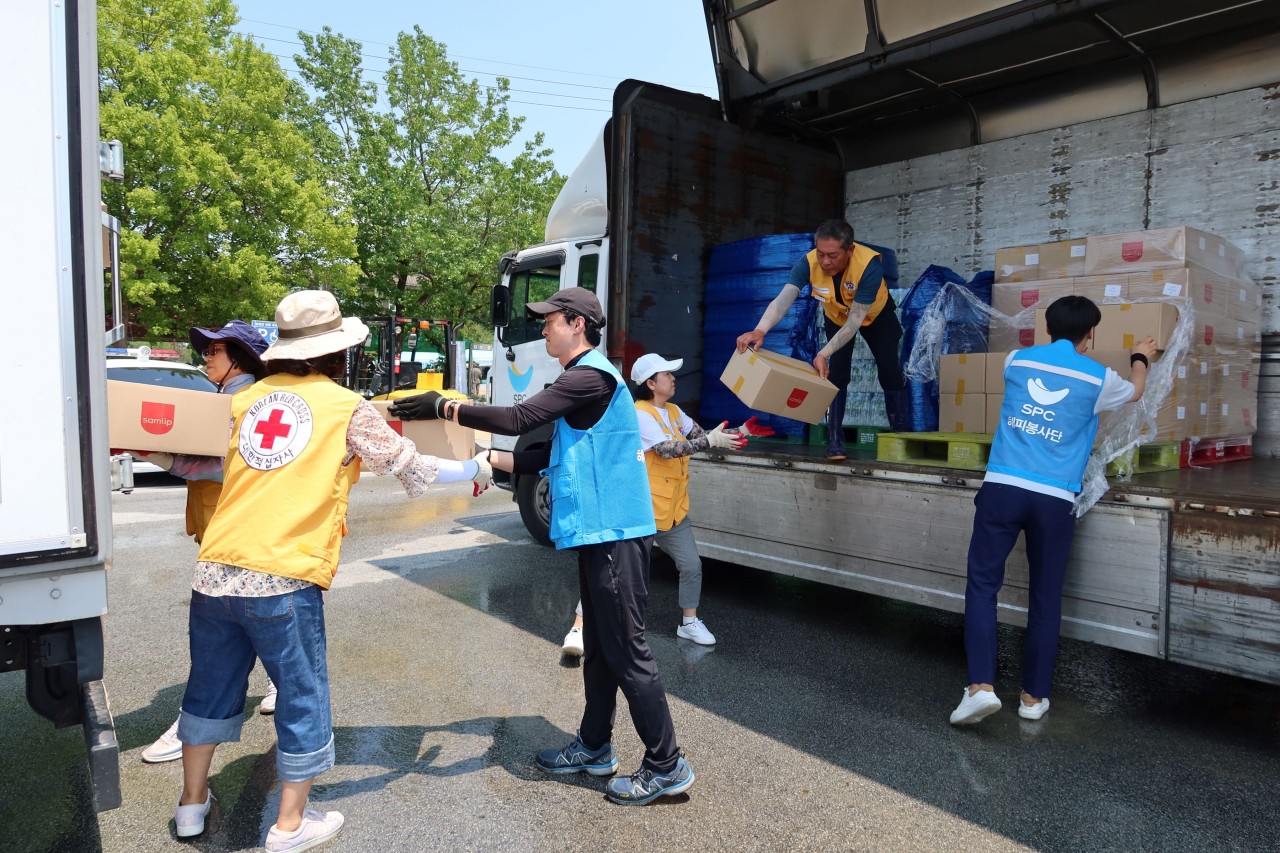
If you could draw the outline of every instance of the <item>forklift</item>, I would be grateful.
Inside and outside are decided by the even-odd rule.
[[[360,318],[370,329],[370,336],[364,343],[348,349],[344,385],[367,399],[388,395],[396,391],[417,389],[421,365],[413,358],[402,364],[402,353],[407,352],[412,356],[428,350],[429,344],[440,341],[435,333],[439,332],[443,339],[443,390],[453,390],[455,326],[450,320],[423,320],[386,316]]]

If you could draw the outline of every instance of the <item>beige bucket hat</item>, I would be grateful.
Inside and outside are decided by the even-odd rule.
[[[370,333],[368,327],[358,318],[343,318],[335,297],[327,291],[306,290],[290,294],[280,302],[275,312],[275,318],[278,329],[278,339],[260,356],[264,362],[279,359],[306,360],[338,352],[364,342]]]

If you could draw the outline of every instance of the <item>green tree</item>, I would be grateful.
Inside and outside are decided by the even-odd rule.
[[[230,29],[239,18],[232,0],[104,0],[99,8],[101,134],[124,141],[126,176],[124,183],[103,188],[109,209],[122,220],[122,280],[131,308],[131,336],[182,336],[191,325],[218,325],[233,317],[246,319],[270,317],[277,301],[291,289],[311,286],[346,290],[356,278],[354,228],[344,220],[304,126],[315,115],[301,86],[289,80],[274,57]]]
[[[505,251],[542,240],[545,218],[564,180],[555,170],[540,133],[519,147],[514,145],[524,120],[508,113],[508,80],[486,87],[463,76],[442,45],[416,28],[397,37],[381,87],[363,76],[361,44],[325,28],[318,36],[299,33],[305,53],[294,58],[304,79],[313,90],[317,121],[311,125],[313,140],[355,222],[360,280],[347,296],[348,306],[366,313],[388,313],[472,323],[464,331],[473,336],[488,336],[488,292],[497,277],[497,263]],[[516,154],[505,159],[500,155],[516,147]]]

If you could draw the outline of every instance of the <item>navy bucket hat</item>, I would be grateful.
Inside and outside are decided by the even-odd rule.
[[[231,320],[219,330],[213,330],[194,327],[190,329],[190,343],[194,350],[202,356],[210,343],[219,341],[236,345],[236,355],[248,357],[252,364],[244,366],[252,371],[263,370],[261,355],[268,347],[268,342],[258,331],[249,324],[240,320]]]

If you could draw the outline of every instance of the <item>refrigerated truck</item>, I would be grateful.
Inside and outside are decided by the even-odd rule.
[[[1217,233],[1243,248],[1265,297],[1261,402],[1253,461],[1137,476],[1117,483],[1079,524],[1064,600],[1063,635],[1212,670],[1280,684],[1280,465],[1272,457],[1277,446],[1275,281],[1280,262],[1280,1],[1151,0],[846,2],[838,0],[703,0],[719,88],[718,100],[632,80],[616,87],[610,122],[565,186],[548,219],[545,242],[504,256],[494,294],[494,403],[515,403],[546,387],[559,372],[522,307],[566,286],[595,288],[609,315],[601,350],[626,374],[635,358],[648,350],[684,358],[676,402],[698,419],[706,268],[713,246],[765,234],[811,232],[826,217],[845,216],[863,239],[896,249],[904,283],[931,263],[966,274],[990,267],[997,248],[1082,236],[1186,224]],[[691,460],[692,517],[702,556],[959,612],[978,473],[854,458],[836,464],[801,446],[755,443],[743,454],[700,453]],[[548,507],[544,478],[505,478],[532,535],[545,542]],[[998,612],[1003,622],[1025,625],[1028,580],[1021,546],[1011,558]],[[550,440],[544,431],[516,439],[494,436],[494,447],[525,450]]]
[[[107,440],[104,348],[123,338],[115,269],[118,223],[101,212],[100,171],[119,176],[119,147],[99,145],[95,3],[91,0],[21,0],[0,5],[0,97],[0,113],[8,117],[0,137],[0,158],[5,174],[0,226],[6,247],[4,311],[0,312],[3,367],[0,372],[0,529],[0,678],[26,677],[26,697],[33,710],[59,727],[78,725],[84,729],[94,809],[99,812],[120,805],[118,750],[103,674],[104,661],[102,619],[107,610],[107,571],[111,562],[111,490],[113,477]],[[112,289],[116,309],[106,330],[103,289]]]

